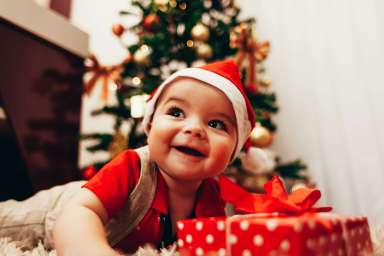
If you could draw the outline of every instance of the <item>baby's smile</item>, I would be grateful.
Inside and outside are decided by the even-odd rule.
[[[194,156],[199,157],[205,157],[205,154],[204,154],[198,150],[190,147],[184,146],[176,146],[175,149],[185,154]]]

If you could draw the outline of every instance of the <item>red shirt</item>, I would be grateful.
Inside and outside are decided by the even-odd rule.
[[[138,154],[133,150],[127,150],[120,154],[101,169],[84,187],[92,191],[101,201],[110,217],[115,216],[123,207],[138,181],[140,174],[140,160]],[[135,252],[139,246],[150,243],[158,247],[163,238],[164,228],[160,218],[168,214],[168,188],[160,172],[157,172],[157,185],[155,195],[151,207],[134,231],[133,231],[115,247],[121,249],[125,252]],[[217,182],[213,179],[205,179],[199,187],[194,209],[194,217],[198,218],[200,217],[225,216],[224,204],[220,197],[219,187]]]

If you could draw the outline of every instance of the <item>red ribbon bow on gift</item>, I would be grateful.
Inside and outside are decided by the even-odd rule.
[[[221,192],[221,195],[224,201],[233,204],[236,210],[241,213],[271,213],[276,212],[286,214],[300,214],[308,212],[324,212],[331,211],[333,207],[312,207],[322,195],[319,189],[301,188],[296,190],[292,193],[288,195],[285,190],[281,181],[277,176],[274,176],[271,181],[265,183],[264,188],[267,194],[261,194],[251,193],[242,188],[238,185],[222,175],[219,180]]]

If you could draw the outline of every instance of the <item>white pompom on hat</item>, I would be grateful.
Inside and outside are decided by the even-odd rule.
[[[240,77],[240,73],[238,68],[234,61],[230,60],[225,60],[211,63],[203,66],[183,69],[176,72],[169,77],[152,93],[148,99],[143,121],[143,125],[146,133],[148,134],[149,130],[149,124],[155,109],[156,103],[165,87],[177,78],[182,77],[192,78],[206,83],[213,86],[223,92],[231,102],[236,116],[237,132],[238,139],[237,144],[233,158],[235,158],[240,152],[243,146],[250,134],[255,124],[255,113],[248,98],[245,93]]]

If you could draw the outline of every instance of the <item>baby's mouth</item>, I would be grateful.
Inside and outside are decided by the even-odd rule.
[[[189,147],[181,146],[177,146],[174,148],[181,152],[185,154],[186,154],[199,157],[204,157],[205,155],[199,151],[195,149]]]

